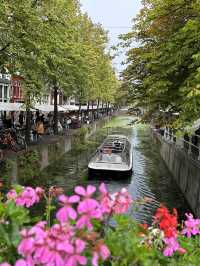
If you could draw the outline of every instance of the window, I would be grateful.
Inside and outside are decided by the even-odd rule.
[[[8,85],[0,84],[0,102],[8,102],[9,100],[9,89]]]
[[[0,85],[0,102],[2,102],[3,94],[3,87],[4,86]]]
[[[4,86],[4,102],[7,102],[8,100],[8,86]]]

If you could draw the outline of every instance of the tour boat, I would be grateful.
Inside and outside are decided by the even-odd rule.
[[[107,137],[101,145],[97,150],[94,155],[90,161],[88,165],[89,175],[91,177],[97,174],[100,176],[104,177],[106,175],[110,174],[114,177],[117,173],[117,176],[123,176],[124,174],[130,176],[130,175],[132,171],[132,146],[129,140],[126,136],[122,135],[108,135]]]

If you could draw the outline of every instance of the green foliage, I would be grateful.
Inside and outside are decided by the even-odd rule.
[[[129,101],[134,102],[153,113],[158,112],[160,109],[180,112],[180,120],[181,124],[185,124],[190,123],[199,117],[200,96],[199,91],[200,77],[199,73],[200,63],[199,57],[200,39],[199,7],[198,0],[170,0],[164,1],[148,0],[143,2],[143,7],[138,16],[134,21],[133,31],[122,37],[128,47],[134,40],[139,41],[139,46],[136,48],[129,48],[128,57],[128,65],[123,74],[124,80],[123,86],[129,90]]]
[[[116,266],[147,266],[152,265],[159,266],[163,265],[182,266],[189,266],[187,265],[195,266],[199,265],[200,247],[200,238],[199,236],[188,238],[180,235],[178,239],[181,247],[182,247],[186,250],[185,254],[181,255],[177,253],[171,258],[164,257],[161,250],[157,247],[155,241],[152,246],[147,246],[143,240],[144,238],[143,230],[137,222],[130,217],[124,215],[114,216],[114,227],[107,230],[105,238],[112,255],[112,258],[109,265]]]
[[[123,215],[117,217],[113,217],[116,222],[114,229],[109,229],[106,233],[106,242],[111,252],[112,256],[111,265],[114,266],[119,266],[142,265],[146,266],[151,265],[164,265],[160,264],[162,260],[165,261],[164,255],[160,257],[159,251],[153,249],[142,244],[142,237],[140,237],[141,228],[139,228],[138,224],[134,220],[127,216],[121,216]]]
[[[20,179],[20,183],[23,185],[27,185],[30,184],[30,180],[32,185],[34,188],[34,181],[35,181],[37,185],[37,179],[39,176],[40,170],[39,155],[37,151],[36,150],[34,151],[29,151],[22,155],[18,158],[18,174]]]
[[[117,89],[117,79],[115,74],[111,65],[111,58],[106,49],[108,40],[107,34],[100,25],[94,24],[87,15],[82,13],[80,7],[80,2],[77,0],[60,0],[44,1],[22,0],[12,0],[10,1],[2,0],[0,4],[0,66],[5,67],[12,73],[19,72],[23,79],[23,86],[26,105],[30,107],[33,103],[33,101],[39,98],[49,90],[56,86],[65,96],[76,96],[80,103],[84,103],[87,101],[101,100],[105,102],[113,102],[115,93]]]
[[[17,206],[16,205],[13,201],[9,201],[5,203],[1,201],[0,202],[0,262],[6,261],[9,257],[11,262],[14,262],[16,258],[16,248],[18,245],[20,241],[20,232],[23,226],[24,225],[29,223],[30,222],[29,215],[29,211],[23,207]]]

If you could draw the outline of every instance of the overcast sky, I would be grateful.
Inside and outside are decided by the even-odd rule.
[[[119,42],[118,37],[119,34],[128,32],[131,28],[132,23],[132,19],[136,16],[139,11],[141,7],[141,0],[81,0],[82,10],[87,12],[94,22],[98,22],[102,24],[105,29],[109,30],[110,46],[115,45]],[[114,60],[114,65],[116,69],[120,71],[123,68],[120,64],[123,59],[124,61],[124,56],[120,56]]]

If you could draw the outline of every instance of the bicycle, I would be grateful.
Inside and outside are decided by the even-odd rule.
[[[11,130],[10,129],[6,129],[2,134],[0,140],[0,142],[3,148],[8,148],[16,152],[18,151],[18,147],[16,142],[14,138],[13,138],[11,134]]]

